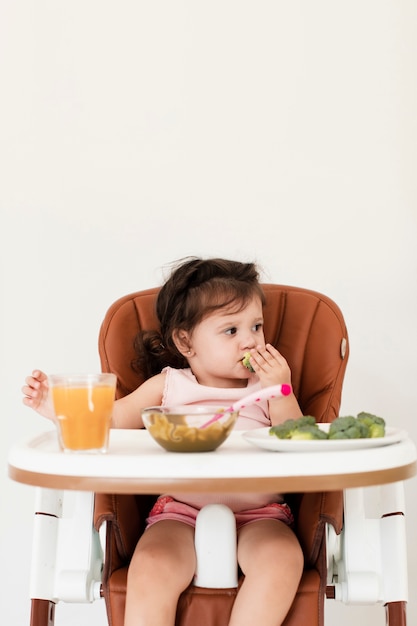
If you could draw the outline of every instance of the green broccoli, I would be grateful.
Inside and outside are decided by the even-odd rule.
[[[252,366],[250,362],[251,353],[250,352],[246,352],[242,361],[243,366],[247,368],[250,372],[254,373],[255,371]]]
[[[368,437],[372,438],[381,437],[385,437],[385,420],[382,418],[366,412],[362,412],[357,415],[357,419],[360,423],[365,424],[368,429]]]
[[[291,438],[293,440],[322,440],[328,438],[327,433],[320,429],[317,425],[315,426],[310,425],[308,426],[301,426],[293,431]]]
[[[320,429],[314,417],[310,416],[303,416],[297,419],[289,419],[280,424],[273,426],[269,429],[269,434],[280,439],[307,440],[324,439],[351,439],[381,437],[385,436],[385,423],[384,419],[365,412],[360,412],[356,417],[352,416],[345,416],[336,418],[330,425],[328,433]]]
[[[273,426],[269,429],[269,434],[274,435],[280,439],[290,439],[292,434],[296,427],[295,420],[289,419],[277,425]]]
[[[329,428],[328,437],[330,439],[350,439],[365,438],[369,436],[369,433],[367,425],[357,419],[353,416],[345,416],[334,419]]]
[[[289,419],[277,425],[273,426],[269,429],[269,433],[271,436],[274,435],[280,439],[291,439],[295,438],[295,434],[302,428],[308,428],[311,430],[319,430],[314,417],[310,416],[303,416],[297,419]]]

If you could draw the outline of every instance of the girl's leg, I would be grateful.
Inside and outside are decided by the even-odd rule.
[[[281,521],[269,519],[264,519],[246,525],[241,528],[238,535],[238,558],[241,569],[245,575],[245,579],[235,601],[230,621],[228,626],[252,626],[257,623],[266,626],[277,626],[281,625],[292,603],[297,590],[302,573],[304,561],[301,548],[292,530]]]
[[[195,572],[196,562],[194,544],[194,527],[181,522],[169,520],[165,520],[156,523],[148,528],[139,540],[128,571],[125,617],[124,626],[174,626],[177,604],[180,593],[189,585],[193,578]]]

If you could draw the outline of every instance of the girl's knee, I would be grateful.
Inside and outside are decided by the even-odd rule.
[[[280,570],[291,572],[300,577],[304,566],[304,556],[298,540],[292,530],[280,522],[273,520],[264,520],[258,525],[249,525],[241,531],[238,546],[239,561],[243,571]]]
[[[188,529],[184,532],[179,532],[176,538],[165,533],[161,523],[160,528],[150,529],[144,533],[137,546],[128,570],[128,580],[142,581],[145,586],[156,582],[163,583],[174,577],[180,587],[186,587],[191,581],[195,571],[195,555],[192,534]]]

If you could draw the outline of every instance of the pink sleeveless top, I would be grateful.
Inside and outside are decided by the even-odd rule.
[[[257,391],[261,388],[258,378],[254,375],[249,380],[246,388],[221,388],[205,386],[198,383],[191,369],[175,369],[167,367],[162,371],[166,374],[165,387],[161,404],[167,406],[178,405],[207,404],[219,403],[227,407],[231,405],[236,401],[253,392]],[[268,410],[268,401],[261,401],[255,405],[249,406],[241,410],[235,428],[239,430],[248,430],[271,425]]]
[[[258,378],[254,375],[249,380],[246,388],[225,388],[209,387],[199,384],[190,369],[176,369],[168,367],[163,370],[166,374],[165,387],[161,405],[204,404],[220,403],[229,406],[239,399],[261,388]],[[278,494],[248,493],[188,494],[170,493],[169,495],[179,501],[184,502],[199,509],[205,504],[214,503],[226,504],[235,512],[264,506],[273,502],[282,502],[283,498]],[[246,407],[239,415],[235,428],[239,430],[248,430],[271,425],[268,412],[268,404],[266,400],[255,405]]]

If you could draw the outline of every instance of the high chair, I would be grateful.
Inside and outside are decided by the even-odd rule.
[[[369,519],[365,509],[366,491],[361,488],[319,493],[310,492],[285,495],[295,515],[295,531],[304,552],[305,567],[296,596],[283,626],[323,626],[325,596],[351,604],[382,604],[386,606],[386,623],[390,626],[406,626],[407,572],[402,482],[383,486],[383,508],[379,518]],[[331,299],[312,290],[273,284],[263,284],[266,297],[264,324],[266,341],[276,346],[287,360],[291,369],[294,392],[305,415],[313,415],[318,422],[332,422],[339,414],[342,388],[349,352],[348,334],[341,311]],[[84,601],[90,602],[101,594],[105,598],[109,626],[123,626],[127,573],[129,563],[138,540],[145,527],[145,520],[157,496],[108,494],[95,494],[95,502],[83,503],[83,510],[94,505],[94,527],[89,556],[93,582],[88,578],[90,591],[86,592]],[[119,299],[107,311],[99,333],[99,352],[103,371],[116,373],[118,379],[117,398],[125,396],[143,382],[143,377],[132,369],[131,364],[135,356],[133,344],[136,334],[143,329],[157,328],[154,306],[158,288],[131,293]],[[176,626],[227,626],[232,606],[243,577],[234,578],[232,565],[230,576],[223,577],[226,566],[224,560],[217,565],[218,577],[206,571],[201,546],[209,542],[210,530],[218,533],[225,523],[218,518],[228,512],[202,509],[202,526],[196,530],[197,578],[182,594],[178,604]],[[37,599],[48,595],[33,596],[31,626],[52,626],[51,601]],[[96,538],[105,528],[104,570],[97,575],[97,564],[101,563],[101,551]]]
[[[344,320],[340,310],[329,298],[308,290],[269,284],[264,284],[267,303],[264,312],[264,327],[266,340],[278,348],[290,365],[294,390],[304,414],[312,414],[321,422],[330,422],[338,415],[341,399],[342,385],[348,358],[348,337]],[[337,492],[322,494],[309,493],[291,497],[291,505],[295,512],[297,534],[305,553],[305,569],[296,598],[285,622],[285,626],[318,626],[323,623],[324,602],[326,587],[325,527],[327,523],[333,524],[337,534],[341,532],[343,521],[343,493]],[[111,626],[122,626],[128,563],[141,533],[152,501],[144,496],[121,496],[97,494],[95,508],[95,522],[97,529],[103,521],[107,521],[107,544],[103,585],[109,620]],[[103,371],[111,371],[117,375],[118,382],[117,397],[121,397],[136,389],[143,379],[130,366],[134,357],[133,338],[142,329],[157,328],[154,305],[158,289],[150,289],[123,297],[113,304],[107,312],[100,331],[99,350]],[[177,626],[222,626],[227,624],[236,592],[236,588],[216,589],[192,586],[181,595],[178,607]]]

